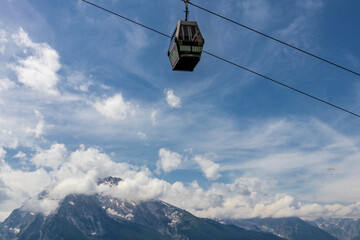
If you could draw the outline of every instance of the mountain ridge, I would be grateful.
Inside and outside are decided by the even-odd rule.
[[[121,199],[101,194],[86,195],[82,194],[70,194],[61,200],[57,209],[50,213],[32,212],[23,207],[14,210],[6,220],[0,224],[0,240],[36,240],[65,239],[85,240],[146,239],[173,240],[213,239],[230,240],[234,239],[253,240],[261,239],[268,240],[276,240],[280,239],[297,240],[304,239],[313,240],[356,240],[360,238],[360,222],[341,219],[320,219],[310,222],[306,222],[297,217],[281,218],[265,218],[215,220],[197,217],[186,211],[163,201],[154,199],[139,201],[128,199]],[[98,178],[97,185],[104,184],[114,188],[123,179],[115,177]],[[38,195],[38,199],[45,199],[50,191],[44,191]],[[351,226],[351,234],[345,234],[349,228],[337,229],[338,226]]]
[[[302,239],[311,240],[334,240],[339,239],[329,233],[323,230],[304,221],[297,217],[288,217],[284,218],[253,218],[249,219],[229,220],[223,221],[226,223],[231,223],[242,228],[255,231],[268,232],[280,237],[290,240],[304,240]]]
[[[215,239],[230,240],[234,239],[253,240],[277,240],[282,239],[272,234],[259,232],[250,231],[233,225],[225,225],[210,219],[199,218],[184,210],[167,203],[160,200],[155,200],[137,201],[120,199],[100,194],[87,195],[81,194],[70,194],[61,200],[57,209],[53,212],[49,214],[30,212],[23,208],[14,210],[6,220],[0,224],[0,240],[7,240],[11,239],[22,240],[49,240],[58,239],[91,240],[140,239],[157,239],[162,240],[172,239],[177,240],[202,239],[217,240]],[[106,184],[112,187],[116,186],[122,179],[109,177],[104,179],[99,179],[98,185]],[[45,191],[40,194],[40,198],[45,198],[48,192]]]
[[[360,219],[348,218],[320,218],[310,222],[312,224],[313,224],[323,230],[326,231],[342,240],[360,240]]]

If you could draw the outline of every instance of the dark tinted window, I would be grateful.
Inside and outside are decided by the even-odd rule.
[[[197,37],[196,31],[197,33],[196,29],[197,30],[195,26],[190,26],[191,30],[191,37],[192,41],[194,41],[198,38]]]
[[[190,31],[190,26],[184,25],[186,26],[182,26],[184,34],[184,40],[186,41],[190,41],[190,34],[189,29]]]
[[[178,36],[179,40],[183,40],[184,39],[183,35],[184,37],[184,30],[182,25],[181,24],[179,31],[179,38]]]

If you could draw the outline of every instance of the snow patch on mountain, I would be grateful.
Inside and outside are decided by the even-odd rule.
[[[105,211],[110,215],[115,216],[128,220],[132,220],[134,216],[133,214],[129,213],[125,215],[121,214],[115,210],[111,208],[108,208],[106,209],[106,206],[102,206],[104,207],[102,208],[107,210]]]

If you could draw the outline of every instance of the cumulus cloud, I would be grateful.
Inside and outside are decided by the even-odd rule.
[[[46,150],[40,150],[31,160],[31,162],[35,164],[38,168],[40,166],[45,167],[49,167],[55,169],[57,169],[64,160],[65,162],[67,155],[67,150],[63,144],[53,144],[50,149]]]
[[[45,215],[49,215],[52,212],[56,210],[59,205],[59,201],[58,199],[46,198],[47,197],[43,198],[34,197],[34,198],[27,199],[24,203],[22,207],[23,210],[33,212],[41,212]]]
[[[13,35],[13,38],[19,46],[29,50],[30,54],[26,58],[18,60],[18,65],[11,65],[12,69],[16,72],[19,82],[20,82],[34,90],[48,94],[54,95],[59,93],[56,87],[59,80],[57,73],[61,67],[59,60],[59,56],[57,52],[46,43],[37,43],[33,42],[25,31],[21,28],[17,34]]]
[[[97,193],[96,190],[97,186],[95,180],[94,182],[95,171],[91,172],[91,170],[89,173],[84,176],[73,176],[62,180],[57,183],[53,189],[51,189],[50,196],[51,197],[55,199],[61,199],[70,194],[85,194],[90,195],[96,193]]]
[[[10,214],[12,210],[21,206],[24,202],[24,201],[30,197],[35,196],[47,187],[52,183],[49,173],[42,169],[38,169],[34,171],[25,171],[13,169],[7,162],[3,161],[0,164],[0,178],[3,182],[3,186],[1,192],[6,195],[6,198],[0,201],[0,220],[2,220]]]
[[[54,144],[48,149],[40,150],[37,154],[40,158],[54,159],[59,156],[59,152],[68,152],[60,162],[54,161],[58,167],[45,170],[41,166],[38,170],[26,171],[13,169],[2,159],[6,157],[6,151],[0,147],[0,188],[4,196],[0,200],[0,216],[2,220],[8,215],[10,210],[21,206],[25,200],[24,208],[31,211],[39,211],[48,213],[56,209],[60,200],[69,194],[91,194],[98,193],[118,198],[138,200],[155,199],[160,199],[187,210],[200,217],[224,218],[275,217],[297,216],[310,219],[322,216],[329,217],[360,217],[360,202],[348,205],[334,204],[323,205],[316,203],[303,203],[298,201],[292,196],[288,194],[273,194],[271,187],[267,181],[256,178],[236,178],[232,183],[212,183],[207,189],[203,188],[195,181],[188,183],[179,182],[171,183],[154,177],[150,170],[144,167],[140,168],[129,164],[113,161],[111,157],[96,148],[88,148],[82,147],[70,153],[62,144]],[[97,186],[97,178],[107,176],[117,176],[123,179],[117,186],[113,187],[103,184]],[[179,157],[179,155],[164,149],[158,153],[169,158],[173,156]],[[42,192],[41,197],[37,196]]]
[[[182,162],[182,156],[179,154],[175,152],[171,152],[171,151],[164,148],[161,148],[159,151],[159,159],[156,164],[157,168],[157,170],[158,174],[161,170],[165,172],[169,172],[173,170],[177,169]]]
[[[113,162],[108,155],[102,153],[97,149],[93,148],[85,149],[83,145],[77,150],[69,154],[66,148],[61,144],[54,144],[49,149],[39,150],[37,154],[30,160],[40,167],[33,171],[29,171],[13,169],[6,161],[2,160],[6,155],[6,151],[0,147],[0,177],[4,185],[3,189],[8,198],[0,202],[0,217],[4,218],[10,213],[9,210],[19,207],[26,199],[32,198],[24,205],[33,211],[39,211],[52,212],[56,207],[58,202],[68,194],[73,193],[91,194],[96,192],[97,185],[96,182],[98,177],[111,176],[118,176],[118,174],[122,177],[129,178],[134,175],[133,167],[127,164]],[[37,195],[45,190],[48,192],[39,199]],[[51,167],[47,171],[42,167]]]
[[[94,103],[94,107],[95,107],[97,111],[106,117],[117,121],[121,120],[125,120],[129,115],[133,115],[135,114],[135,110],[131,103],[129,102],[124,101],[124,100],[121,94],[117,94],[117,95],[108,98],[101,101],[98,101]]]
[[[215,180],[219,178],[221,176],[219,172],[220,170],[220,165],[215,163],[208,159],[203,156],[197,155],[194,158],[194,160],[198,163],[206,177],[211,180]]]
[[[170,89],[166,91],[166,100],[169,106],[173,108],[180,108],[181,106],[181,101],[180,97],[174,95],[173,91],[174,90]]]
[[[151,172],[147,169],[143,169],[133,173],[131,178],[124,178],[124,180],[119,182],[117,187],[113,189],[106,187],[106,189],[102,189],[102,193],[108,195],[119,198],[124,199],[142,200],[157,199],[161,198],[167,192],[171,185],[171,184],[163,180],[158,179],[153,177]]]

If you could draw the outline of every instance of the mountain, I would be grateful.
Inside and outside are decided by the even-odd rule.
[[[260,240],[277,240],[281,238],[271,234],[246,230],[233,225],[225,225],[209,219],[198,218],[186,211],[159,200],[137,201],[116,199],[108,196],[96,195],[78,195],[72,194],[64,198],[56,211],[50,214],[28,212],[22,208],[14,210],[10,216],[0,225],[0,240],[7,240],[11,239],[24,240],[52,240],[56,239],[77,240],[90,240],[145,239],[172,239],[176,240],[209,239],[219,239],[224,240],[229,239]],[[109,177],[109,178],[99,180],[98,184],[107,184],[111,186],[115,186],[122,179]]]
[[[111,186],[109,187],[113,187],[117,185],[118,185],[119,182],[123,180],[121,178],[109,176],[110,177],[103,178],[99,178],[97,182],[97,185],[104,184]]]
[[[346,218],[331,218],[327,219],[321,218],[311,222],[323,230],[342,240],[360,240],[360,219]]]
[[[209,219],[198,218],[186,211],[159,200],[143,201],[137,203],[133,201],[107,198],[108,197],[100,197],[100,201],[104,207],[105,206],[104,210],[114,218],[125,219],[135,222],[147,227],[154,229],[163,234],[169,235],[173,237],[173,239],[255,239],[280,239],[271,234],[266,234],[250,231],[231,225],[225,225]]]
[[[224,222],[231,223],[242,228],[255,231],[268,232],[283,238],[290,240],[336,240],[337,238],[315,226],[312,225],[296,217],[290,217],[286,218],[257,218],[237,220],[228,220]]]
[[[42,213],[33,213],[18,209],[13,212],[4,222],[1,227],[3,233],[0,237],[0,239],[10,239],[12,238],[22,240],[44,239],[48,240],[53,239],[77,239],[81,240],[94,239],[142,239],[145,235],[147,239],[171,239],[163,236],[156,231],[138,224],[127,221],[117,221],[109,217],[100,204],[96,196],[74,195],[69,195],[64,199],[55,213],[50,215],[46,215]]]

